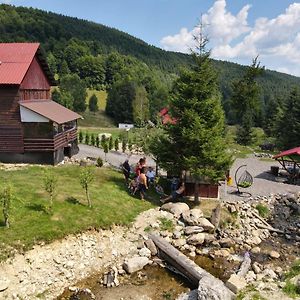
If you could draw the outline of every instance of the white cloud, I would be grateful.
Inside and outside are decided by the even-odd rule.
[[[283,13],[272,19],[264,18],[258,18],[251,28],[248,23],[248,12],[251,6],[246,4],[235,16],[226,10],[226,0],[217,0],[214,4],[202,18],[203,24],[208,24],[207,31],[212,49],[212,56],[217,59],[230,60],[246,64],[250,63],[252,58],[259,54],[261,62],[268,68],[286,72],[300,76],[300,68],[298,69],[294,64],[300,64],[300,3],[292,3]],[[189,31],[185,27],[177,35],[165,37],[161,41],[163,48],[174,51],[187,52],[191,45],[193,33],[195,33],[195,29]]]

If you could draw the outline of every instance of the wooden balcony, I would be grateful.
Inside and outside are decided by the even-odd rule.
[[[24,138],[24,148],[25,152],[53,152],[61,148],[67,147],[69,143],[77,139],[77,128],[73,128],[66,131],[57,134],[52,138],[45,139],[41,138]]]

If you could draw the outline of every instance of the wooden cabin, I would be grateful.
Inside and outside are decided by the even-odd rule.
[[[56,85],[55,81],[43,56],[38,43],[0,43],[0,162],[9,163],[33,163],[56,164],[62,161],[66,155],[71,156],[78,152],[77,137],[77,121],[81,116],[59,104],[51,100],[51,95],[50,91],[51,85]]]

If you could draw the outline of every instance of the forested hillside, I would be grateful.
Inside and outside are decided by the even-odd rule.
[[[1,4],[0,9],[0,42],[35,41],[40,42],[47,57],[51,69],[61,80],[65,76],[69,77],[62,82],[71,82],[65,85],[72,86],[72,80],[82,80],[85,86],[95,89],[105,89],[110,91],[109,95],[107,111],[116,121],[131,121],[138,122],[149,117],[153,119],[160,108],[167,104],[173,80],[177,75],[180,67],[192,65],[192,60],[190,55],[165,51],[150,45],[128,34],[106,26],[87,21],[30,8],[18,7]],[[272,117],[269,111],[282,104],[288,96],[294,85],[300,85],[300,78],[272,71],[266,71],[258,80],[261,87],[261,112],[256,125],[264,126],[267,117]],[[234,114],[231,104],[232,82],[240,78],[245,74],[246,68],[237,64],[221,61],[214,61],[219,77],[223,103],[228,123],[235,123]],[[58,101],[72,108],[72,96],[66,89],[63,95],[56,95]],[[141,107],[143,111],[133,109],[132,105]],[[79,110],[85,109],[84,105],[76,105]],[[122,114],[119,113],[122,108]]]

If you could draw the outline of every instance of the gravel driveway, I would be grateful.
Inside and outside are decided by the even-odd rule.
[[[253,197],[260,195],[265,196],[272,194],[294,192],[300,192],[300,185],[293,185],[275,181],[275,176],[270,173],[271,166],[278,166],[282,172],[281,165],[276,161],[267,161],[261,160],[256,157],[249,157],[244,159],[236,159],[230,171],[230,175],[233,180],[233,185],[227,188],[226,199],[240,199],[241,197],[237,195],[233,194],[237,189],[235,184],[234,179],[235,172],[239,166],[243,165],[247,165],[247,171],[252,175],[254,180],[252,186],[246,189],[240,189],[251,193]],[[221,190],[221,196],[224,197],[224,184]],[[238,173],[238,177],[243,173],[244,167]]]
[[[128,154],[117,151],[110,151],[106,156],[107,162],[109,162],[112,166],[117,167],[118,167],[126,160],[124,159],[129,159],[129,164],[134,166],[139,160],[144,155],[134,155],[136,154],[128,155]],[[73,156],[74,158],[81,159],[88,157],[96,157],[94,158],[101,157],[104,162],[105,157],[105,154],[103,150],[99,148],[82,144],[79,144],[79,149],[80,149],[79,153]],[[147,165],[150,166],[155,166],[155,163],[153,159],[147,156]]]

